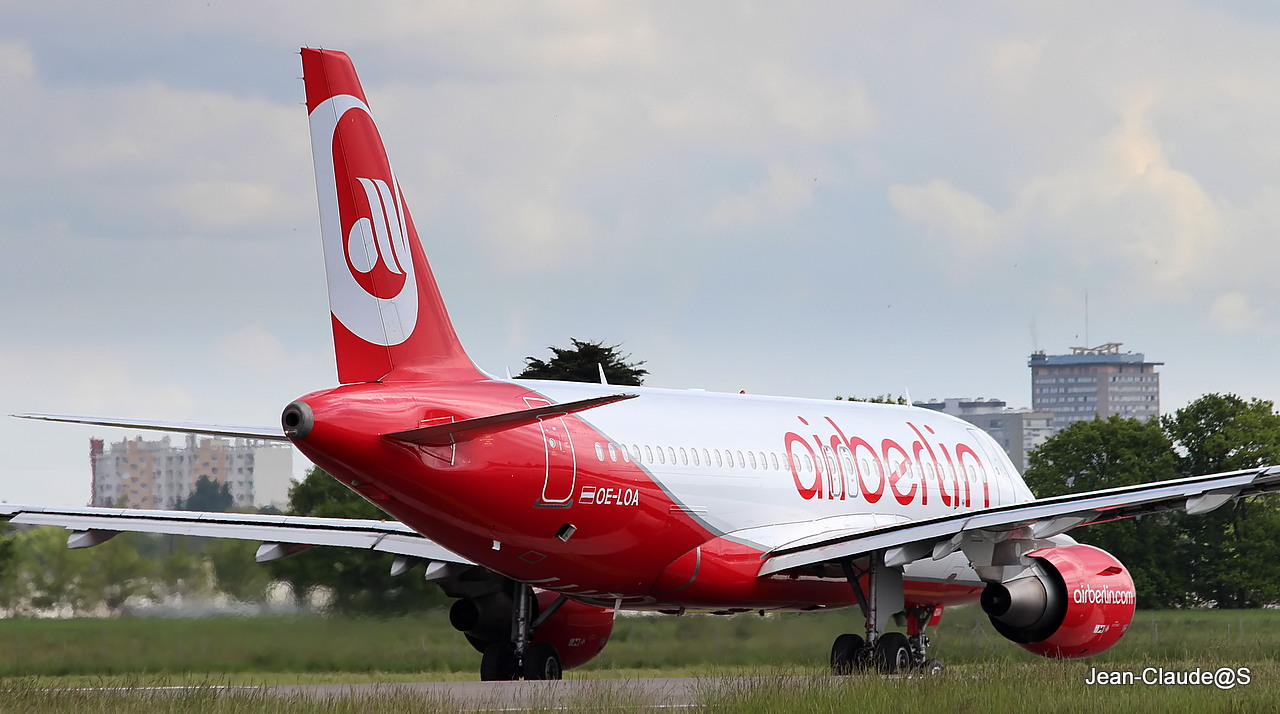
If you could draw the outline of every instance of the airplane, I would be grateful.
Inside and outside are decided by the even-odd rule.
[[[1237,498],[1280,490],[1280,467],[1270,466],[1036,500],[999,445],[971,424],[928,409],[891,405],[566,382],[497,378],[474,365],[456,335],[353,64],[344,52],[303,48],[302,59],[339,386],[304,394],[284,408],[279,427],[251,427],[47,414],[15,415],[27,418],[290,442],[318,466],[396,519],[385,521],[0,504],[0,516],[19,524],[54,525],[70,530],[69,547],[92,547],[123,531],[261,540],[256,560],[271,561],[319,544],[396,553],[395,573],[425,562],[425,575],[455,599],[449,620],[479,652],[481,680],[556,679],[602,652],[621,610],[733,612],[857,608],[848,632],[835,637],[829,657],[833,673],[939,671],[943,663],[929,657],[927,632],[948,606],[978,602],[998,633],[1032,653],[1055,658],[1091,657],[1116,644],[1132,622],[1137,596],[1127,568],[1106,551],[1076,542],[1067,532],[1086,525],[1169,510],[1204,513]]]

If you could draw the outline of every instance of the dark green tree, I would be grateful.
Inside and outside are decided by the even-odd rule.
[[[271,574],[269,570],[256,562],[254,556],[258,546],[257,542],[229,539],[220,539],[212,541],[207,550],[207,556],[212,568],[218,590],[232,598],[247,603],[259,603],[265,600],[268,588],[271,582]]]
[[[1170,442],[1157,421],[1142,421],[1113,416],[1108,419],[1077,422],[1047,440],[1030,454],[1025,480],[1035,495],[1042,498],[1072,493],[1131,485],[1178,477],[1177,462]],[[1183,560],[1182,513],[1162,513],[1077,528],[1069,533],[1079,541],[1100,547],[1116,556],[1131,571],[1139,597],[1138,604],[1145,608],[1165,608],[1182,604],[1191,590],[1188,570]]]
[[[1186,556],[1197,600],[1216,603],[1221,608],[1256,607],[1280,601],[1280,509],[1273,495],[1233,500],[1211,512],[1186,518]],[[1247,401],[1235,395],[1208,394],[1162,420],[1164,428],[1176,447],[1180,472],[1186,476],[1224,472],[1280,463],[1280,420],[1271,401],[1256,399]]]
[[[298,601],[304,601],[316,586],[327,588],[333,593],[332,610],[345,613],[382,614],[406,612],[443,605],[447,600],[436,586],[423,580],[421,568],[396,576],[390,574],[394,555],[342,548],[314,547],[269,565],[274,578],[289,582]],[[310,470],[306,478],[290,490],[289,513],[293,515],[344,518],[393,519],[316,466]]]
[[[846,401],[885,404],[907,405],[907,399],[903,396],[897,396],[887,393],[883,395],[869,397],[849,396],[836,396],[834,400],[841,401]]]
[[[175,507],[178,510],[214,512],[228,512],[234,505],[234,498],[227,484],[219,484],[205,476],[201,476],[198,480],[193,491],[186,499],[179,500]]]
[[[572,348],[548,347],[554,355],[547,362],[530,356],[525,359],[526,367],[517,377],[524,379],[539,379],[599,383],[601,366],[610,385],[641,386],[648,371],[642,368],[644,361],[630,362],[631,356],[621,354],[619,345],[605,346],[603,342],[587,342],[571,338]]]

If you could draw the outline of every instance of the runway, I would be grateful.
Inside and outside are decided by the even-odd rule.
[[[557,681],[465,682],[438,682],[371,684],[296,685],[274,685],[255,688],[271,695],[289,698],[306,697],[325,699],[407,694],[427,699],[447,699],[467,707],[490,709],[523,709],[571,705],[576,700],[628,702],[635,704],[647,703],[657,707],[687,707],[696,703],[699,692],[705,691],[721,678],[650,678],[646,679],[573,679]]]
[[[340,700],[345,699],[368,700],[387,697],[420,699],[424,704],[448,702],[467,709],[502,711],[532,709],[582,708],[583,704],[664,708],[684,708],[696,705],[700,694],[756,679],[751,677],[703,677],[699,678],[576,679],[549,681],[482,682],[476,681],[299,685],[243,685],[77,688],[78,692],[171,692],[177,694],[195,689],[233,694],[243,694],[290,699]]]

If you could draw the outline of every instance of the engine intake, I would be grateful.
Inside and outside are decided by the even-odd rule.
[[[981,595],[981,605],[998,633],[1033,653],[1052,658],[1075,658],[1095,655],[1115,645],[1131,623],[1136,603],[1133,580],[1121,563],[1106,551],[1087,545],[1073,545],[1035,551],[1030,554],[1034,559],[1032,567],[1018,577],[1002,583],[990,583]]]

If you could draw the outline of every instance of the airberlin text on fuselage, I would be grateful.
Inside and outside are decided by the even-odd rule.
[[[906,444],[891,438],[867,439],[857,435],[848,435],[828,416],[812,425],[802,417],[796,417],[810,437],[791,431],[784,435],[785,450],[797,492],[804,499],[846,500],[860,497],[873,504],[888,496],[902,505],[928,505],[932,490],[942,506],[957,507],[990,506],[990,490],[984,465],[975,448],[962,442],[947,446],[928,425],[918,426],[910,421],[903,422],[911,439]],[[813,470],[806,469],[808,463],[813,463]]]

